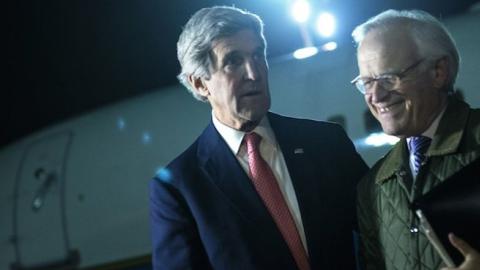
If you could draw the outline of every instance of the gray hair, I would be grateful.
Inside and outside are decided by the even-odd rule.
[[[352,33],[352,36],[358,47],[365,37],[373,29],[388,30],[400,24],[411,33],[419,49],[420,55],[424,57],[434,57],[445,56],[448,58],[449,72],[449,77],[447,83],[447,90],[452,91],[459,70],[460,58],[458,50],[453,39],[448,31],[441,22],[427,12],[419,10],[404,10],[400,11],[391,9],[383,12],[371,18],[364,23],[356,27]]]
[[[212,44],[219,39],[231,36],[242,30],[249,29],[256,33],[263,43],[266,50],[266,43],[263,32],[263,23],[261,19],[258,15],[233,7],[223,6],[215,6],[213,7],[200,9],[189,19],[182,32],[177,43],[177,56],[181,66],[181,71],[177,78],[189,91],[196,99],[206,102],[206,98],[198,94],[188,81],[188,76],[192,75],[196,77],[201,77],[209,79],[213,66],[211,56]]]

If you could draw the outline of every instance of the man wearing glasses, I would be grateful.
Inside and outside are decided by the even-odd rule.
[[[471,108],[465,103],[452,97],[459,64],[459,54],[452,38],[439,21],[424,11],[403,11],[387,10],[355,28],[352,35],[358,47],[357,52],[359,75],[352,82],[363,95],[371,112],[380,123],[385,133],[402,138],[391,151],[376,164],[358,185],[358,211],[363,252],[368,269],[438,269],[445,265],[423,233],[418,231],[418,221],[409,207],[414,199],[424,194],[469,164],[480,158],[480,110]],[[480,269],[480,255],[464,241],[450,234],[450,241],[465,257],[464,263],[456,269]]]

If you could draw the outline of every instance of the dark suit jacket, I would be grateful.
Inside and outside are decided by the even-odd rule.
[[[153,248],[153,263],[155,269],[297,269],[294,260],[285,242],[247,175],[211,122],[199,138],[183,153],[167,166],[169,174],[157,175],[151,182],[151,213]],[[306,236],[311,269],[355,269],[352,229],[356,228],[355,207],[355,189],[357,181],[366,173],[367,167],[342,129],[336,124],[289,118],[269,113],[268,117],[285,159],[297,197]]]

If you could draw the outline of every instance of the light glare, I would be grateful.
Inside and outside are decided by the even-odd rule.
[[[304,0],[296,0],[292,5],[292,10],[291,12],[293,17],[297,22],[302,23],[306,22],[308,19],[310,15],[310,6],[308,2]]]
[[[150,144],[152,140],[151,134],[148,132],[144,132],[142,135],[142,143],[145,144]]]
[[[293,54],[293,56],[297,59],[304,59],[312,56],[318,53],[318,48],[314,47],[303,47],[305,48],[297,49]]]
[[[335,19],[333,15],[329,13],[325,12],[319,15],[317,19],[316,24],[317,31],[320,35],[324,37],[328,37],[332,36],[335,31],[336,25]]]
[[[124,118],[120,117],[117,120],[117,126],[119,130],[124,130],[126,126],[126,122],[125,122]]]
[[[169,182],[171,180],[172,176],[172,174],[170,170],[164,167],[162,167],[158,169],[157,168],[156,175],[158,178],[160,180],[164,182]]]
[[[332,51],[336,49],[337,47],[337,43],[335,42],[327,42],[329,43],[325,43],[322,47],[322,50],[325,51]]]
[[[365,138],[364,142],[367,146],[371,146],[378,147],[386,145],[392,145],[396,144],[399,140],[400,139],[394,136],[388,135],[382,132],[378,132],[380,133],[374,133],[370,134],[367,138]]]

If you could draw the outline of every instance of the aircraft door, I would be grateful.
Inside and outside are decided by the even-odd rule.
[[[69,246],[67,226],[65,216],[65,173],[69,147],[73,136],[69,131],[48,136],[34,142],[26,149],[16,177],[14,196],[13,243],[15,247],[16,261],[12,263],[12,269],[44,268],[55,268],[78,263],[78,253],[71,251]]]

